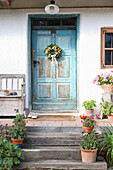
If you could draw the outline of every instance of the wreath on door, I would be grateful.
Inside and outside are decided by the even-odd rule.
[[[55,61],[57,60],[58,62],[58,59],[62,57],[61,53],[62,55],[62,51],[60,47],[55,44],[53,46],[52,44],[48,46],[47,47],[45,50],[46,55],[48,58],[48,60]]]

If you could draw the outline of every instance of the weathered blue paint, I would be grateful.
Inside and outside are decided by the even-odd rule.
[[[28,55],[29,53],[28,58],[28,76],[29,74],[28,83],[29,81],[28,85],[29,89],[28,88],[29,94],[29,107],[30,111],[32,109],[31,104],[32,106],[32,93],[31,88],[32,90],[31,79],[31,19],[36,17],[37,18],[44,18],[42,17],[48,18],[46,17],[50,18],[50,17],[54,18],[59,17],[57,18],[64,17],[77,17],[77,31],[76,29],[77,33],[77,37],[76,40],[77,38],[76,53],[77,61],[75,70],[74,70],[77,75],[77,81],[74,83],[76,83],[75,85],[77,89],[77,95],[76,93],[77,99],[77,109],[79,109],[79,65],[78,61],[79,57],[78,50],[79,52],[79,15],[71,14],[73,15],[52,15],[54,16],[50,15],[29,15],[28,18],[28,33],[29,31],[28,40],[28,49],[29,47],[28,52],[29,52]],[[68,109],[65,107],[65,103],[63,106],[62,104],[62,109]],[[55,90],[53,86],[53,91]],[[76,67],[77,69],[77,74],[76,71]],[[53,96],[54,98],[56,97],[54,96]],[[40,107],[39,109],[41,109]],[[74,109],[76,109],[75,107]],[[54,103],[54,100],[53,101]],[[66,105],[67,107],[67,104]]]
[[[36,31],[32,31],[32,46],[34,51],[35,49],[35,56],[33,60],[39,61],[34,68],[34,74],[33,83],[34,81],[33,94],[34,98],[33,99],[33,109],[44,110],[69,110],[76,109],[76,61],[75,46],[76,48],[75,39],[75,30],[58,30],[57,29],[56,34],[51,34],[51,31],[45,30],[34,30]],[[44,51],[47,46],[51,44],[52,43],[56,44],[63,50],[62,53],[62,58],[60,58],[58,62],[53,62],[49,61],[45,55]]]

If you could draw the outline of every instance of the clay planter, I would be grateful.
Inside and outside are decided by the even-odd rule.
[[[81,126],[83,127],[83,131],[86,133],[91,133],[94,127],[95,126],[89,127]]]
[[[21,138],[21,140],[11,138],[13,144],[19,145],[23,143],[23,139],[25,138]]]
[[[103,85],[104,93],[113,93],[113,85],[108,85],[105,84]]]
[[[113,120],[113,113],[110,113],[110,115],[108,115],[108,119],[111,120]]]
[[[87,163],[91,163],[96,162],[96,158],[98,149],[91,150],[87,150],[80,148],[81,152],[82,160],[82,162]]]
[[[88,116],[92,116],[94,111],[94,109],[90,109],[92,110],[85,110],[86,112],[87,117]]]

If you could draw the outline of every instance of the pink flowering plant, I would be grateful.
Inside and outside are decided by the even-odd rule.
[[[100,86],[105,84],[108,85],[113,85],[113,72],[112,74],[113,70],[112,69],[111,73],[105,74],[100,74],[95,77],[95,79],[93,79],[92,83],[97,85],[101,85]]]
[[[99,133],[94,130],[93,129],[92,133],[88,134],[89,133],[84,133],[82,137],[83,141],[83,142],[80,143],[81,148],[86,150],[90,150],[97,149],[99,146],[100,141],[101,133]]]
[[[90,116],[80,115],[81,121],[83,124],[83,126],[88,127],[94,127],[92,126],[96,125],[96,120],[92,117],[94,116]]]

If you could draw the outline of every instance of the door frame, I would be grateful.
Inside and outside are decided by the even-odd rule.
[[[79,112],[79,52],[78,54],[79,48],[79,24],[80,16],[79,14],[61,15],[40,15],[36,14],[38,15],[28,15],[28,63],[27,67],[28,73],[28,82],[27,80],[28,84],[28,107],[29,111],[32,111],[32,66],[31,68],[32,64],[31,62],[32,60],[31,61],[32,54],[31,47],[32,43],[31,45],[32,39],[32,35],[31,22],[32,18],[59,18],[66,17],[64,18],[69,17],[76,17],[77,19],[76,35],[76,58],[77,62],[75,63],[77,63],[76,68],[77,69],[76,72],[76,78],[77,76],[76,85],[77,89],[76,93],[77,97],[77,110],[75,110],[75,112]],[[74,111],[69,110],[72,112]]]

